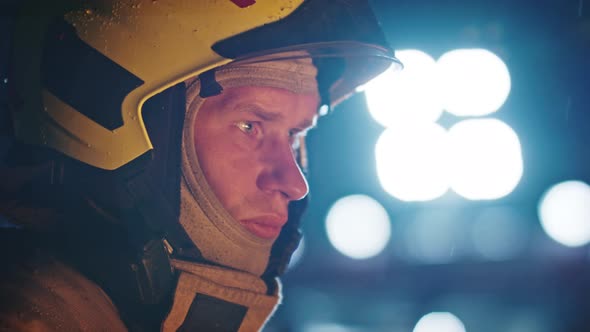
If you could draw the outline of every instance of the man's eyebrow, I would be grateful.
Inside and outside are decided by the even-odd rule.
[[[239,108],[243,111],[249,112],[266,121],[274,121],[279,120],[284,118],[283,114],[278,112],[270,112],[265,110],[261,107],[253,104],[249,104]]]

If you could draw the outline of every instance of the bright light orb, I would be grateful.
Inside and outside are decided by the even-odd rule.
[[[505,196],[512,192],[521,179],[523,171],[523,162],[520,141],[513,129],[503,122],[495,119],[473,119],[459,122],[449,130],[451,164],[450,168],[451,176],[451,188],[460,195],[471,200],[497,199]]]
[[[579,181],[567,181],[558,184],[552,187],[544,194],[539,203],[538,212],[542,227],[547,234],[556,241],[568,247],[578,247],[590,243],[590,186],[583,182]]]
[[[441,196],[449,189],[447,161],[448,160],[447,135],[446,130],[436,123],[426,123],[420,124],[414,123],[413,125],[399,126],[388,128],[382,133],[376,144],[375,151],[377,174],[383,188],[391,195],[403,201],[429,201]]]
[[[458,49],[443,54],[437,62],[438,80],[442,105],[445,110],[457,116],[483,116],[497,111],[505,102],[511,89],[511,80],[507,66],[496,54],[484,49]]]
[[[340,199],[333,204],[328,213],[326,219],[326,228],[328,237],[331,244],[340,252],[345,255],[354,259],[366,259],[377,255],[384,250],[391,236],[391,227],[389,217],[384,207],[378,202],[369,196],[363,195],[350,195]]]
[[[375,120],[386,127],[400,123],[413,122],[435,122],[440,116],[443,110],[439,100],[435,77],[436,73],[435,66],[436,62],[430,55],[418,50],[402,50],[396,51],[396,55],[404,65],[404,69],[400,71],[392,68],[386,71],[363,87],[365,92],[368,109]]]
[[[466,331],[463,323],[454,315],[448,312],[432,312],[422,317],[417,323],[412,332],[464,332]]]

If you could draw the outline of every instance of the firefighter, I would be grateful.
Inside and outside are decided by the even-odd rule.
[[[15,140],[2,171],[1,213],[13,226],[0,231],[4,269],[0,284],[0,329],[52,331],[100,330],[111,331],[260,331],[281,299],[279,280],[300,240],[299,222],[307,201],[305,133],[326,113],[360,86],[392,65],[400,67],[366,1],[232,0],[198,1],[162,0],[63,0],[56,3],[39,1],[23,5],[16,20],[10,78],[10,106]]]

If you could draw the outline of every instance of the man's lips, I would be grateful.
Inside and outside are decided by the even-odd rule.
[[[263,216],[259,217],[239,220],[240,224],[244,226],[249,232],[261,238],[268,239],[272,239],[278,237],[284,224],[286,223],[286,217],[280,216]]]

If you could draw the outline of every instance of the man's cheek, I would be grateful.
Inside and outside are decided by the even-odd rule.
[[[248,153],[252,151],[256,150],[258,142],[254,138],[248,137],[242,133],[231,133],[224,139],[230,139],[231,149],[236,153]]]

